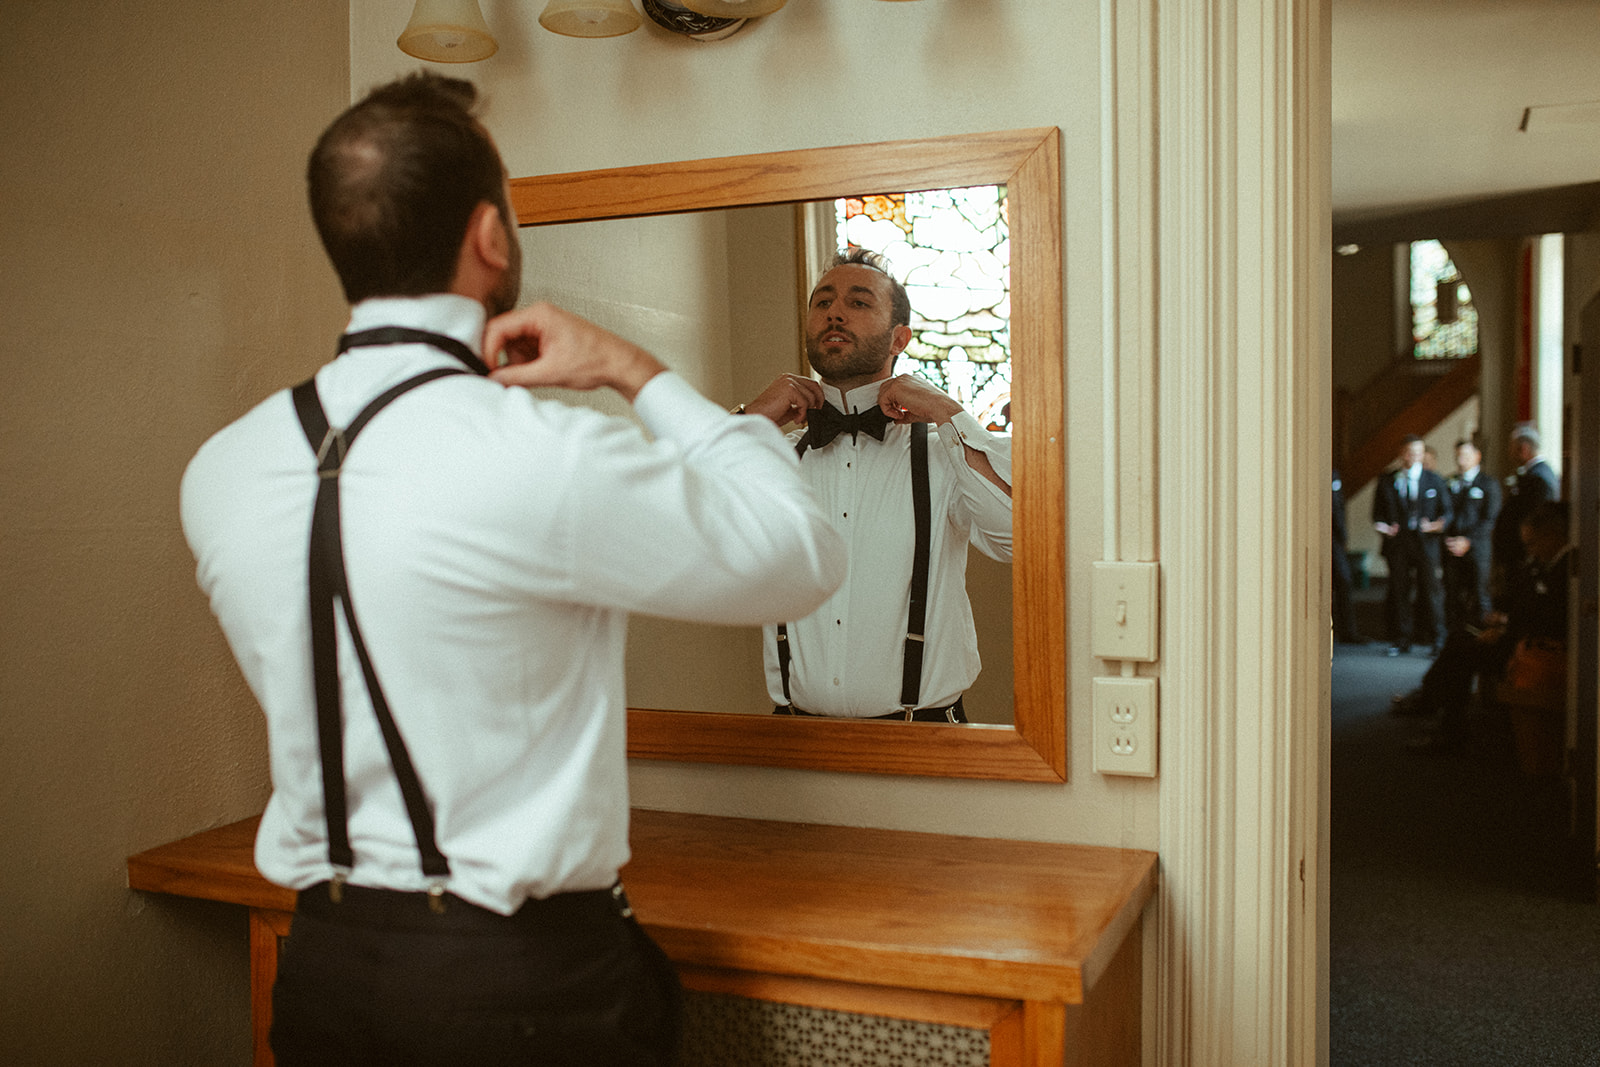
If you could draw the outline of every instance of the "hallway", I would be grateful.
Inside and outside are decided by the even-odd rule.
[[[1334,1067],[1380,1067],[1391,1064],[1488,1065],[1600,1065],[1600,907],[1577,901],[1564,858],[1564,819],[1556,785],[1531,783],[1516,768],[1508,723],[1475,712],[1471,744],[1463,755],[1443,756],[1418,752],[1405,743],[1424,732],[1419,721],[1389,715],[1390,696],[1414,688],[1431,661],[1419,655],[1385,658],[1383,643],[1337,647],[1332,672],[1330,1059]]]

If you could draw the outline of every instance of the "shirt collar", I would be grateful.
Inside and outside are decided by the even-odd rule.
[[[864,411],[877,406],[879,390],[886,379],[868,383],[845,393],[833,386],[822,383],[825,400],[843,412],[848,413]]]
[[[1462,481],[1469,482],[1474,480],[1478,475],[1481,467],[1476,466],[1460,473],[1460,478]]]
[[[1534,466],[1544,461],[1542,455],[1537,455],[1527,463],[1517,468],[1516,474],[1520,476],[1524,475]]]
[[[346,332],[352,333],[385,326],[397,326],[429,331],[450,337],[464,344],[481,358],[481,345],[486,316],[484,305],[470,298],[453,294],[432,294],[418,297],[377,297],[361,301],[352,308],[350,321]]]

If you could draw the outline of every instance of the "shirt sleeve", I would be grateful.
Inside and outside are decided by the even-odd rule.
[[[1012,480],[1011,440],[986,431],[975,417],[963,410],[948,422],[937,426],[939,439],[956,474],[959,509],[970,525],[969,537],[972,544],[985,554],[1000,562],[1010,562],[1013,554],[1013,510],[1011,497],[968,464],[965,449],[970,447],[983,453],[1001,479],[1009,486]]]
[[[634,426],[611,419],[573,457],[563,513],[575,595],[592,604],[672,618],[737,626],[806,616],[842,583],[846,567],[842,538],[827,524],[812,492],[800,479],[797,458],[769,419],[728,414],[669,371],[653,378],[635,398],[635,411],[655,440],[647,442]]]

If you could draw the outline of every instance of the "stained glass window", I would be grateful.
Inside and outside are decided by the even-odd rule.
[[[885,255],[911,297],[913,338],[896,364],[895,373],[918,373],[954,397],[984,425],[1003,432],[1010,430],[1009,233],[1005,185],[844,198],[835,203],[839,247],[859,246]]]
[[[1468,287],[1441,244],[1434,239],[1410,243],[1412,331],[1415,359],[1461,358],[1476,354],[1478,350],[1478,315]]]

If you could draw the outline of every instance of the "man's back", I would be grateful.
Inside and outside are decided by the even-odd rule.
[[[627,855],[622,663],[627,610],[728,622],[762,622],[775,603],[815,604],[839,576],[817,545],[835,543],[804,493],[790,502],[745,488],[794,481],[793,459],[775,430],[728,417],[667,374],[639,396],[639,413],[664,439],[650,445],[632,424],[465,375],[432,382],[398,399],[361,432],[340,475],[343,540],[353,604],[378,675],[436,814],[439,846],[452,863],[451,892],[503,913],[527,897],[609,886]],[[329,877],[322,821],[306,599],[307,537],[318,480],[312,452],[282,392],[207,442],[184,478],[184,520],[205,589],[269,721],[275,791],[258,842],[257,863],[272,880],[298,888]],[[340,642],[356,883],[422,889],[417,850],[353,651]],[[420,371],[453,363],[432,347],[406,345],[355,350],[322,369],[317,386],[332,425],[344,426],[368,399]],[[483,318],[452,297],[362,305],[356,316],[452,331],[474,340]]]

